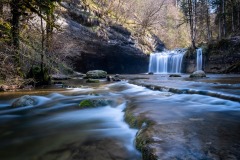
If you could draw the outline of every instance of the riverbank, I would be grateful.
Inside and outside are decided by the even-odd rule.
[[[155,91],[150,94],[133,99],[126,111],[125,118],[128,123],[132,126],[140,129],[136,137],[136,147],[142,152],[143,160],[153,160],[160,159],[164,160],[175,159],[239,159],[240,155],[238,151],[240,148],[239,139],[240,141],[240,114],[239,110],[240,94],[239,89],[240,75],[208,75],[208,78],[198,79],[190,79],[188,74],[181,77],[174,78],[167,75],[147,75],[131,76],[127,76],[131,83],[146,87]],[[164,93],[168,96],[159,96],[158,93]]]

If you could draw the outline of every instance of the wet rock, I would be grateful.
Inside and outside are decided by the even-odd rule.
[[[206,77],[206,75],[204,71],[200,70],[193,72],[190,76],[190,78],[201,78]]]
[[[33,97],[28,95],[24,95],[26,96],[23,96],[19,98],[13,102],[12,107],[23,107],[35,105],[37,104],[37,102],[36,98]]]
[[[70,77],[66,75],[60,74],[55,74],[51,76],[53,80],[65,80],[70,79]]]
[[[0,92],[6,91],[10,88],[6,85],[1,85],[0,88]]]
[[[79,72],[74,72],[72,76],[73,77],[83,77],[87,75]]]
[[[147,73],[150,75],[151,75],[155,74],[152,72]]]
[[[19,89],[23,89],[23,87],[18,85],[1,85],[0,88],[0,92],[9,91],[14,91]]]
[[[113,80],[112,76],[107,76],[107,81],[109,81],[109,82],[113,81]]]
[[[106,78],[107,74],[107,72],[102,70],[91,70],[93,71],[88,71],[86,74],[87,78],[97,79],[102,78]]]
[[[94,107],[105,106],[113,104],[113,101],[106,99],[86,99],[88,100],[84,100],[80,102],[79,107],[83,108],[87,108],[90,107],[88,108]]]
[[[177,74],[170,74],[169,77],[181,77],[181,75]]]
[[[99,83],[100,81],[96,79],[87,79],[87,81],[85,82],[90,83]]]
[[[119,75],[117,74],[112,78],[114,82],[115,81],[121,81],[121,79]]]

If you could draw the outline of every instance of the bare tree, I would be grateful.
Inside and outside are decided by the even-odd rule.
[[[135,16],[134,14],[134,18],[137,23],[140,27],[140,34],[145,34],[147,30],[151,30],[153,29],[155,25],[160,23],[162,18],[162,14],[159,14],[162,12],[160,12],[165,4],[165,0],[158,1],[150,0],[151,1],[146,1],[140,4],[138,7],[142,9],[139,9],[140,13],[139,11]]]

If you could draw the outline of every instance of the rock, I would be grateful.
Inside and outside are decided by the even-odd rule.
[[[65,80],[70,79],[70,77],[66,75],[60,74],[55,74],[51,76],[53,80]]]
[[[190,78],[201,78],[206,77],[206,75],[204,71],[200,70],[193,72],[190,76]]]
[[[107,72],[102,70],[91,70],[93,71],[88,71],[86,74],[87,78],[97,79],[102,78],[106,78],[107,74]]]
[[[120,77],[119,76],[115,76],[111,79],[114,81],[121,81]]]
[[[87,79],[86,83],[99,83],[100,81],[96,79]]]
[[[83,108],[90,107],[94,107],[105,106],[110,105],[114,102],[113,101],[105,99],[87,99],[89,100],[84,100],[80,102],[79,107]]]
[[[16,91],[18,89],[23,89],[23,87],[22,86],[14,85],[1,85],[0,88],[0,92],[9,91]]]
[[[147,73],[150,75],[151,75],[155,74],[152,72]]]
[[[33,97],[28,95],[24,95],[26,96],[23,96],[19,98],[13,102],[12,107],[22,107],[36,105],[37,103],[37,102],[36,98]]]
[[[113,81],[113,80],[112,76],[107,76],[107,81],[109,81],[109,82]]]
[[[70,77],[83,77],[87,75],[79,72],[73,72],[73,75]]]
[[[169,77],[181,77],[181,75],[177,74],[170,74]]]
[[[9,86],[5,85],[1,85],[0,88],[1,93],[2,91],[6,91],[9,90]]]

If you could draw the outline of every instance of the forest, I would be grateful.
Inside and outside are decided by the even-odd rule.
[[[136,46],[146,54],[148,54],[154,51],[153,47],[145,47],[148,43],[149,35],[155,34],[168,49],[179,48],[188,48],[186,47],[196,48],[200,46],[207,45],[220,40],[239,35],[240,21],[240,4],[239,0],[147,0],[143,1],[139,0],[63,0],[1,0],[0,5],[0,56],[1,60],[0,69],[0,78],[2,82],[21,85],[23,83],[28,83],[35,80],[47,83],[50,74],[62,72],[71,72],[75,69],[67,59],[68,53],[64,52],[63,42],[56,37],[65,32],[59,20],[64,14],[63,4],[70,3],[78,5],[82,10],[82,18],[78,19],[80,23],[95,32],[105,40],[109,40],[106,31],[107,27],[113,24],[121,25],[131,32],[133,39],[137,42]]]

